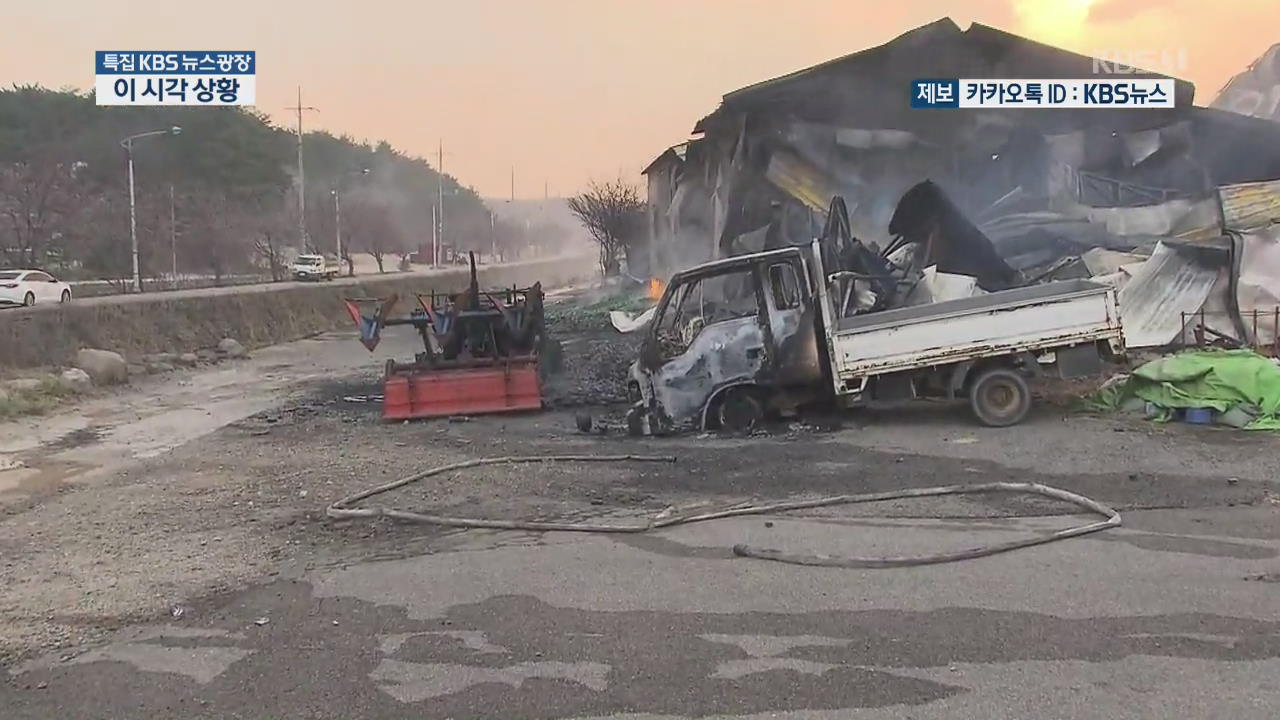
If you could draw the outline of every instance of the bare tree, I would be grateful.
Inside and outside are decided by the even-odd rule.
[[[74,226],[81,212],[86,184],[78,175],[82,164],[68,161],[52,151],[43,151],[30,154],[21,162],[0,166],[0,239],[0,250],[9,263],[17,265],[41,265],[60,237]]]
[[[226,275],[249,264],[253,253],[246,243],[246,236],[252,231],[254,215],[245,206],[236,204],[223,194],[216,191],[209,190],[193,194],[188,211],[191,217],[189,233],[184,234],[184,257],[190,257],[195,265],[211,274],[216,286],[221,286]]]
[[[285,278],[286,263],[283,253],[284,242],[286,235],[275,223],[267,223],[257,231],[253,240],[254,250],[261,262],[265,264],[270,274],[272,282],[279,282]]]
[[[385,273],[384,261],[386,256],[404,249],[405,245],[403,236],[391,218],[391,209],[386,204],[369,199],[359,198],[350,203],[350,209],[343,212],[343,222],[348,228],[347,235],[357,247],[373,256],[380,273]]]
[[[249,214],[247,229],[252,238],[253,252],[256,257],[267,269],[273,282],[278,282],[286,278],[286,265],[284,251],[289,234],[293,230],[292,223],[293,218],[288,211],[287,199],[280,197],[261,197],[249,202],[245,209]]]
[[[618,275],[621,270],[621,260],[625,255],[627,246],[642,227],[644,205],[637,187],[620,178],[610,182],[591,182],[586,191],[568,200],[569,209],[579,220],[599,247],[599,260],[602,273],[606,276]]]

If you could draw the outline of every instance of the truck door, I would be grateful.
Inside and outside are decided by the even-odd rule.
[[[786,386],[805,385],[821,379],[822,375],[816,336],[816,308],[806,269],[799,256],[776,258],[763,267],[763,279],[769,314],[768,331],[770,344],[774,347],[767,370],[773,383]]]

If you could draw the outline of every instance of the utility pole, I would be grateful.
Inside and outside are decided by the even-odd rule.
[[[496,226],[494,213],[490,210],[489,212],[491,224],[491,254],[494,262],[496,263],[498,258],[498,254],[496,236]]]
[[[432,225],[432,267],[438,266],[439,254],[439,243],[437,217],[437,208],[433,205],[431,209]]]
[[[436,229],[433,251],[433,267],[439,265],[440,246],[443,242],[444,230],[444,215],[443,192],[444,177],[443,164],[443,142],[440,138],[438,148],[438,163],[437,167],[438,179],[438,201],[439,211],[435,221]]]
[[[171,241],[171,253],[172,265],[171,272],[176,281],[177,275],[176,236],[176,228],[175,197],[174,186],[171,184],[169,188],[170,219]]]
[[[286,109],[296,110],[297,124],[297,155],[299,212],[298,219],[299,244],[304,250],[311,249],[306,229],[305,214],[305,178],[303,156],[303,129],[302,114],[304,110],[319,112],[318,108],[302,105],[301,86],[297,90],[297,105]]]

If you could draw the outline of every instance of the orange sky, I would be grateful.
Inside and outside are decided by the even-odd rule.
[[[1181,76],[1196,83],[1198,102],[1207,103],[1227,79],[1280,39],[1280,0],[583,0],[225,0],[214,5],[184,5],[166,0],[13,0],[0,9],[0,84],[91,87],[94,49],[253,49],[258,51],[258,108],[285,123],[297,84],[302,84],[305,104],[321,108],[307,123],[362,139],[385,139],[412,153],[434,155],[438,138],[444,138],[446,170],[486,195],[508,196],[513,165],[518,197],[542,196],[544,180],[553,195],[570,193],[590,179],[634,175],[665,146],[684,139],[696,120],[713,110],[724,92],[888,40],[907,29],[950,15],[963,27],[975,20],[1085,53],[1139,51],[1187,60]]]

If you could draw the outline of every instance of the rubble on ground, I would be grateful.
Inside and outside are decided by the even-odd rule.
[[[583,405],[598,405],[625,402],[628,370],[639,351],[642,335],[620,335],[610,329],[607,334],[583,334],[561,339],[563,358],[561,370],[547,378],[544,383],[544,394],[549,407],[571,407]]]

